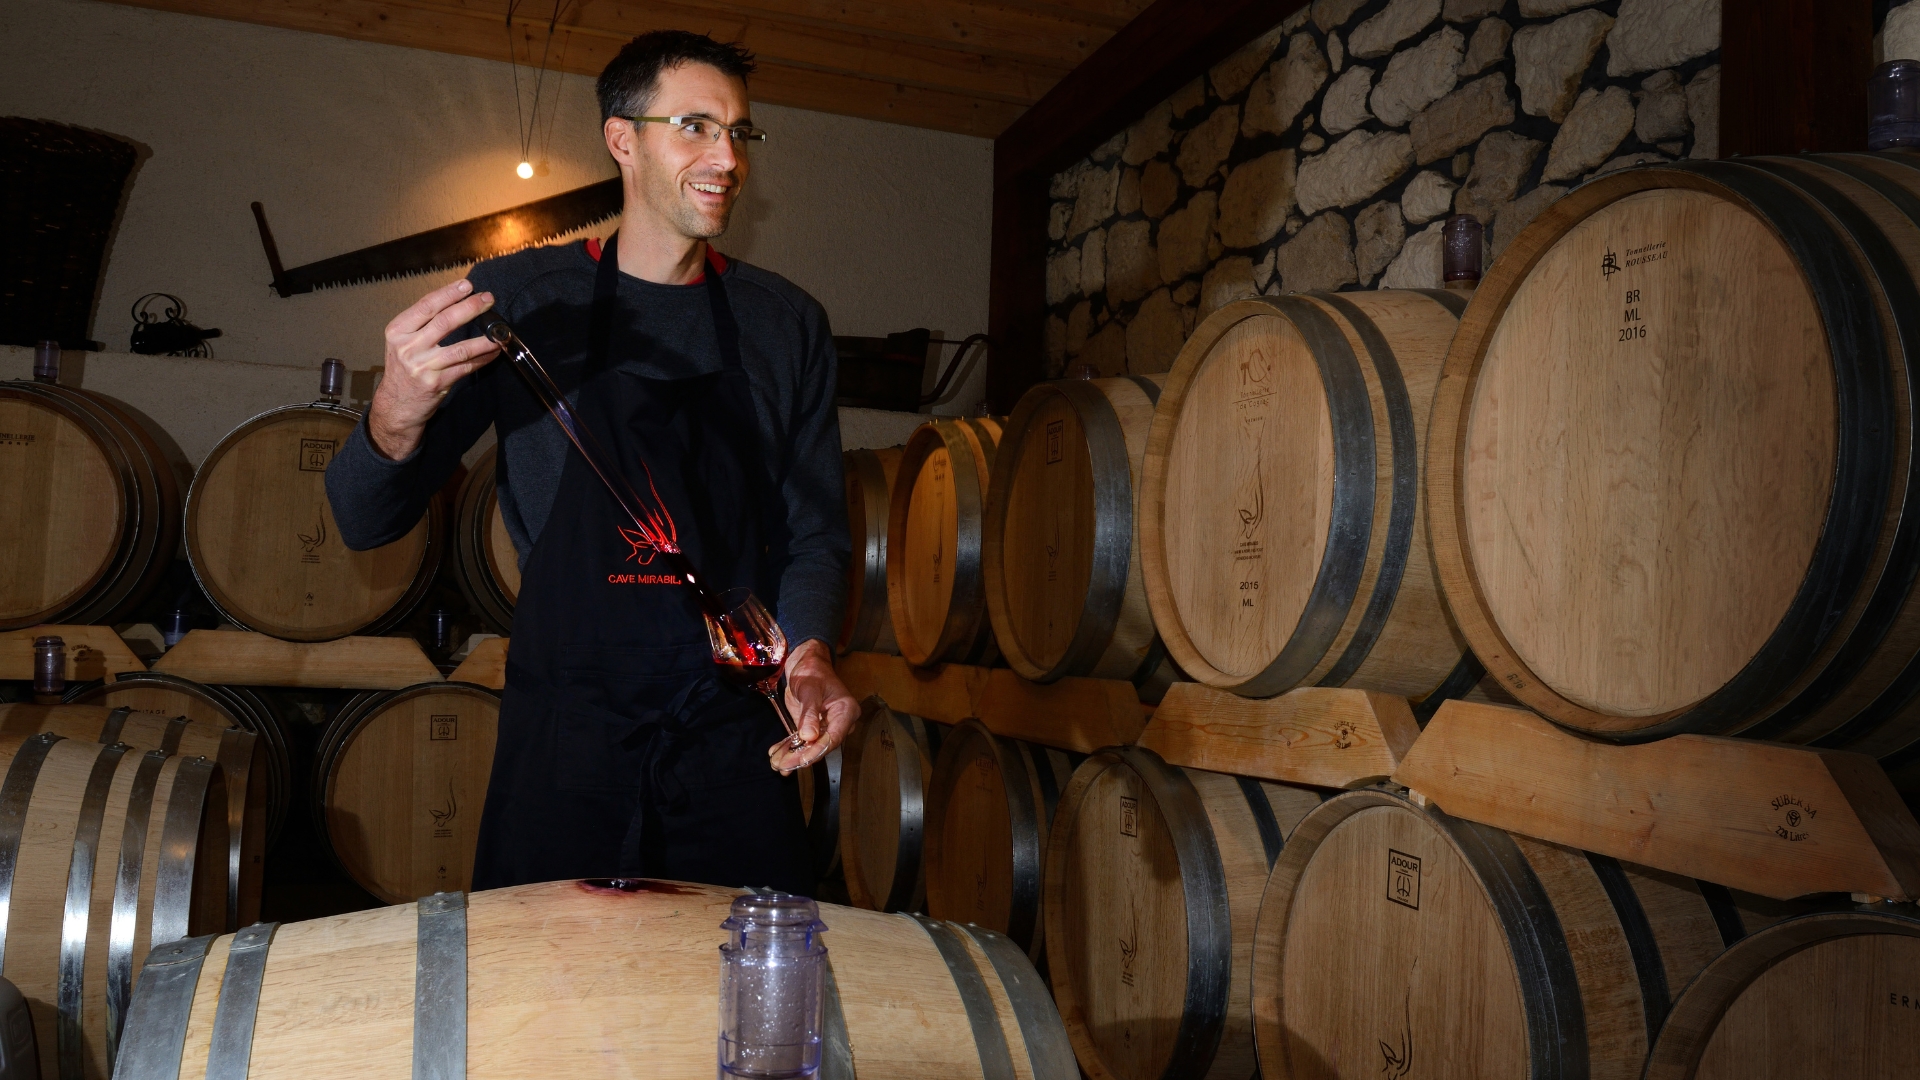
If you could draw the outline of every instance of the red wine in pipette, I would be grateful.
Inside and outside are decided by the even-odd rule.
[[[654,550],[693,591],[705,616],[722,617],[727,612],[718,595],[708,588],[690,560],[660,534],[673,532],[672,519],[663,506],[651,506],[639,496],[586,425],[578,420],[557,385],[507,321],[491,311],[482,317],[482,332],[497,345],[534,392],[642,535],[656,540]]]

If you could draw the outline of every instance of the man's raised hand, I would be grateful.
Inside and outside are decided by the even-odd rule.
[[[499,356],[499,347],[482,335],[443,347],[439,342],[490,308],[494,299],[491,293],[472,294],[472,283],[465,278],[432,291],[392,320],[385,329],[385,373],[373,397],[368,423],[375,449],[391,460],[407,458],[419,444],[426,425],[457,381]]]

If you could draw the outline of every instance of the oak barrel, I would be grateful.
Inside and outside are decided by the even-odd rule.
[[[1246,1080],[1255,1070],[1248,960],[1263,885],[1296,822],[1321,800],[1315,790],[1169,766],[1150,750],[1111,747],[1093,755],[1077,770],[1057,809],[1047,856],[1043,900],[1047,961],[1055,997],[1081,1067],[1092,1080],[1147,1080],[1158,1077]]]
[[[916,666],[942,662],[983,663],[993,658],[994,642],[985,600],[981,560],[982,524],[1001,424],[994,418],[957,418],[932,421],[915,430],[906,445],[896,472],[889,508],[887,558],[887,595],[893,631],[900,654]]]
[[[1421,449],[1435,383],[1465,301],[1446,291],[1389,291],[1251,298],[1228,304],[1201,323],[1180,353],[1161,394],[1144,458],[1139,538],[1147,596],[1169,655],[1194,680],[1247,696],[1266,697],[1303,685],[1348,686],[1409,696],[1428,695],[1459,667],[1467,650],[1444,609],[1419,508]]]
[[[151,944],[222,930],[226,924],[228,848],[225,783],[219,766],[208,759],[46,733],[0,737],[0,907],[0,973],[26,996],[34,1022],[42,1078],[78,1080],[108,1076],[133,983]]]
[[[497,464],[498,444],[484,452],[463,481],[456,498],[455,529],[449,557],[455,583],[474,611],[497,633],[509,634],[521,579],[518,554],[505,525],[497,497]]]
[[[1913,469],[1914,354],[1920,341],[1920,164],[1907,154],[1845,154],[1680,164],[1627,171],[1579,187],[1518,235],[1481,284],[1449,356],[1436,403],[1429,448],[1429,520],[1448,601],[1473,650],[1512,695],[1558,723],[1596,735],[1636,741],[1682,732],[1736,734],[1852,749],[1882,757],[1898,776],[1901,756],[1920,754],[1920,608],[1912,570],[1920,550],[1920,477]]]
[[[928,799],[925,844],[926,905],[930,916],[981,925],[1004,933],[1039,963],[1044,942],[1040,901],[1048,838],[1059,799],[1084,756],[996,735],[978,720],[966,720],[946,733],[936,760]]]
[[[49,383],[13,381],[0,383],[0,631],[48,623],[113,623],[137,605],[160,581],[176,552],[180,525],[180,482],[157,440],[133,412],[103,396]]]
[[[1268,882],[1253,946],[1253,1010],[1262,1074],[1271,1079],[1421,1075],[1443,1061],[1450,1076],[1584,1076],[1602,1080],[1636,1079],[1672,1000],[1727,944],[1773,918],[1769,901],[1746,910],[1724,889],[1464,821],[1416,805],[1397,792],[1376,788],[1339,795],[1305,817],[1294,831]]]
[[[843,758],[840,784],[839,817],[840,856],[852,904],[875,911],[921,911],[926,896],[923,857],[927,794],[946,725],[889,709],[878,697],[863,702],[863,715],[841,747]]]
[[[1157,638],[1147,598],[1134,522],[1145,451],[1163,376],[1044,382],[1027,391],[1010,415],[996,455],[983,524],[982,557],[987,603],[998,648],[1010,667],[1023,678],[1047,683],[1069,675],[1144,681],[1158,664]]]
[[[191,567],[206,596],[225,617],[244,628],[294,641],[323,641],[359,633],[377,634],[404,619],[428,590],[444,552],[441,502],[433,499],[423,520],[399,540],[369,551],[351,551],[341,542],[324,486],[325,469],[361,419],[357,411],[325,402],[274,409],[251,419],[224,438],[207,456],[194,477],[185,510],[185,544]]]
[[[142,975],[118,1080],[247,1075],[292,1076],[656,1077],[665,1080],[712,1080],[719,1019],[715,956],[736,890],[641,879],[605,879],[436,896],[411,904],[301,923],[255,926],[235,937],[195,939],[151,960]],[[902,1080],[1010,1077],[1073,1080],[1076,1075],[1053,1007],[1030,963],[1007,939],[981,928],[822,904],[830,976],[823,1012],[823,1077]]]
[[[836,748],[810,766],[796,772],[803,813],[814,857],[814,867],[817,878],[825,879],[841,872],[840,823],[841,780],[844,760],[842,750]]]
[[[130,673],[114,684],[90,684],[74,688],[65,705],[0,705],[0,735],[23,736],[48,730],[67,738],[105,743],[122,742],[137,749],[208,758],[220,764],[228,796],[228,927],[241,926],[258,919],[265,854],[275,840],[286,809],[290,771],[285,730],[271,709],[243,707],[218,689],[155,673],[141,677]]]
[[[873,449],[853,449],[843,452],[843,467],[849,531],[853,546],[849,570],[849,589],[845,615],[836,650],[842,653],[852,651],[896,653],[898,648],[892,625],[887,586],[887,548],[891,492],[904,447]]]
[[[329,723],[318,744],[312,790],[316,829],[344,870],[369,893],[392,905],[435,891],[460,891],[470,885],[480,819],[492,767],[500,707],[499,694],[482,686],[456,682],[428,682],[403,689],[357,694]]]
[[[1920,1072],[1920,988],[1914,984],[1920,969],[1920,910],[1906,903],[1813,913],[1779,922],[1734,945],[1701,973],[1676,1001],[1647,1064],[1645,1080],[1909,1080]]]

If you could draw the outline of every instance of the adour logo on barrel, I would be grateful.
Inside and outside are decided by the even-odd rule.
[[[308,439],[302,438],[301,443],[298,468],[303,471],[325,472],[337,446],[336,442],[332,440]]]
[[[1387,889],[1387,899],[1415,910],[1419,910],[1421,886],[1421,858],[1393,849],[1388,850],[1389,875]]]
[[[1137,836],[1137,810],[1138,802],[1136,798],[1122,796],[1119,801],[1120,807],[1120,830],[1122,835],[1133,837]]]
[[[1064,454],[1064,420],[1053,420],[1046,423],[1045,446],[1045,463],[1050,464],[1063,462]]]

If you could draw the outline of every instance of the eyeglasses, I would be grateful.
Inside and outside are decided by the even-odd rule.
[[[717,143],[724,133],[729,135],[733,143],[741,145],[767,141],[767,133],[762,129],[746,125],[726,126],[709,117],[694,115],[678,115],[674,116],[638,116],[625,118],[632,123],[656,123],[674,126],[682,138],[692,143]]]

